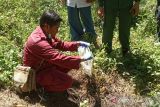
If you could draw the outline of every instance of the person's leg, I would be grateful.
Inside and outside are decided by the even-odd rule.
[[[67,6],[69,7],[67,7],[68,13],[68,20],[70,27],[71,39],[72,41],[76,41],[81,40],[81,36],[84,34],[82,25],[80,19],[79,13],[79,9],[75,7],[75,8]]]
[[[130,50],[130,46],[128,45],[130,45],[129,41],[130,33],[131,22],[132,16],[130,12],[130,8],[128,7],[129,8],[120,9],[119,12],[119,38],[122,48],[122,54],[125,55]]]
[[[87,7],[79,8],[80,12],[81,19],[83,23],[85,30],[85,32],[91,35],[91,36],[95,36],[93,37],[94,39],[92,40],[95,40],[97,35],[95,32],[93,22],[91,11],[91,6]]]
[[[49,92],[61,92],[66,90],[72,86],[73,81],[71,77],[65,73],[56,69],[48,69],[50,70],[43,71],[38,73],[37,77],[36,78],[37,83],[42,87],[44,87],[45,90]]]
[[[115,22],[117,14],[117,10],[115,9],[110,9],[106,8],[105,10],[104,21],[103,30],[103,32],[102,43],[103,41],[104,45],[108,46],[106,48],[107,53],[111,53],[112,49],[112,45],[113,33],[115,25]]]
[[[157,22],[157,30],[156,39],[155,37],[156,41],[154,42],[159,43],[160,41],[160,6],[157,6],[156,16]]]

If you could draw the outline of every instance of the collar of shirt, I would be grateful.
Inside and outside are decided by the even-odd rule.
[[[51,40],[48,40],[50,38],[47,38],[40,26],[37,26],[36,28],[32,33],[29,38],[33,38],[31,39],[35,42],[37,42],[41,40],[46,40],[49,42],[60,42],[62,41],[57,38],[55,37],[57,36],[52,37]]]
[[[35,33],[38,33],[40,38],[42,39],[40,40],[46,40],[47,38],[43,31],[42,30],[40,26],[37,26],[36,31],[35,29]]]

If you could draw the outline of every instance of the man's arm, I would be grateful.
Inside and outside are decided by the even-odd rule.
[[[79,44],[76,42],[54,42],[52,46],[57,49],[64,51],[77,51]]]
[[[55,49],[51,48],[53,47],[51,46],[46,42],[48,41],[41,41],[37,43],[36,43],[28,48],[30,48],[30,51],[32,54],[42,58],[43,59],[55,65],[59,66],[63,68],[74,69],[79,69],[80,63],[82,61],[83,61],[81,57],[79,56],[69,56],[64,54],[60,52]]]
[[[53,38],[54,41],[52,43],[52,47],[56,49],[58,49],[64,51],[77,51],[79,44],[76,42],[68,42],[64,41],[66,42],[62,41],[56,37]]]

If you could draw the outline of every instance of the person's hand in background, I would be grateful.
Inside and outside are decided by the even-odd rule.
[[[99,7],[98,12],[98,16],[102,18],[104,17],[104,8],[103,7]]]
[[[134,3],[133,6],[130,11],[133,16],[137,16],[139,13],[139,1],[138,1]]]

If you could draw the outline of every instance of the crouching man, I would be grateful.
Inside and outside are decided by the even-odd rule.
[[[36,28],[31,34],[25,44],[23,62],[24,66],[29,66],[35,70],[39,69],[36,73],[36,82],[39,86],[43,87],[45,91],[50,92],[62,92],[66,90],[72,86],[73,80],[67,73],[72,69],[79,69],[80,65],[80,62],[88,60],[92,58],[91,56],[79,57],[81,56],[68,56],[62,53],[62,51],[69,51],[73,52],[78,50],[76,49],[80,46],[88,47],[89,45],[88,43],[79,41],[75,42],[64,42],[60,40],[56,37],[60,24],[62,20],[58,14],[57,14],[53,11],[45,11],[42,15],[40,19],[40,26],[37,26]]]

